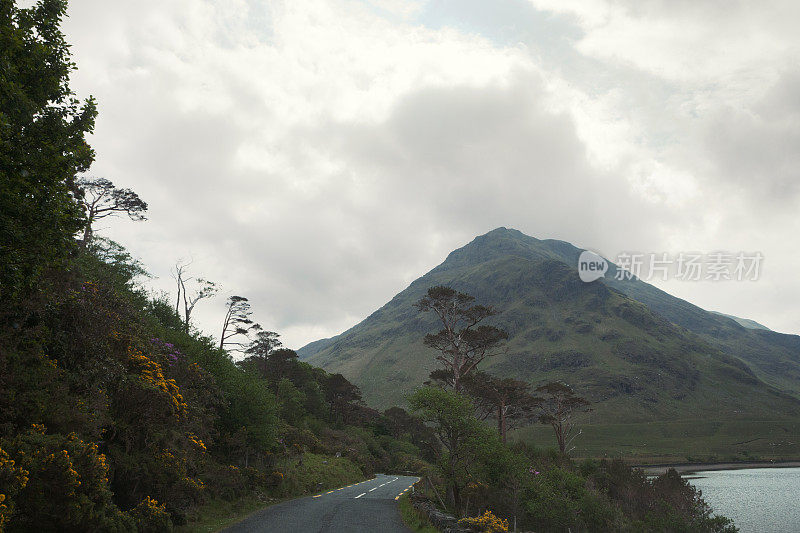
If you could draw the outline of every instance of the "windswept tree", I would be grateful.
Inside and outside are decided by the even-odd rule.
[[[536,419],[538,408],[542,400],[532,394],[528,383],[511,378],[498,378],[483,372],[475,372],[463,380],[465,390],[471,396],[478,410],[478,415],[480,419],[493,418],[497,421],[498,432],[503,443],[506,442],[507,431],[515,428],[528,421]]]
[[[574,448],[571,444],[577,436],[581,434],[581,430],[576,426],[576,415],[590,411],[590,402],[582,397],[577,396],[567,384],[559,382],[551,382],[537,388],[536,392],[543,396],[542,408],[543,412],[539,417],[540,422],[551,426],[554,430],[560,452],[568,455]]]
[[[81,192],[80,201],[85,213],[86,219],[82,242],[85,247],[92,239],[94,222],[105,217],[124,215],[135,221],[147,220],[144,214],[149,206],[133,190],[116,187],[110,180],[103,178],[81,178],[76,182]]]
[[[181,313],[180,308],[183,303],[183,321],[185,331],[189,331],[191,315],[197,303],[202,300],[213,297],[218,291],[217,285],[213,282],[200,278],[193,278],[188,275],[188,264],[179,263],[174,266],[173,276],[176,281],[177,288],[177,292],[175,308],[175,313],[180,317]],[[194,285],[191,295],[187,288],[187,284]]]
[[[455,391],[461,391],[461,380],[475,369],[477,365],[487,357],[493,356],[508,336],[505,331],[494,326],[482,324],[483,321],[498,314],[494,307],[474,304],[474,297],[445,286],[436,286],[428,289],[426,296],[420,299],[415,305],[420,312],[433,312],[441,322],[442,328],[437,334],[427,334],[424,339],[425,345],[440,352],[436,358],[452,376],[452,386]]]
[[[232,340],[246,335],[253,330],[257,331],[261,329],[258,324],[254,324],[250,317],[252,313],[248,299],[241,296],[233,295],[228,298],[226,306],[226,312],[221,333],[219,348],[224,350],[226,346],[234,346],[239,349],[246,343],[236,340]]]

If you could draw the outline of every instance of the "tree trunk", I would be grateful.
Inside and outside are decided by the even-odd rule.
[[[82,247],[86,247],[92,239],[93,233],[91,225],[91,220],[89,220],[86,225],[84,229],[83,239],[81,243]]]
[[[454,481],[452,484],[453,503],[456,516],[459,518],[463,517],[461,509],[461,498],[460,489]]]
[[[501,402],[498,407],[498,428],[501,439],[504,444],[506,443],[507,424],[506,421],[505,400],[501,400]]]

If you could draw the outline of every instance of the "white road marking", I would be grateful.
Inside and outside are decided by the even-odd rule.
[[[375,487],[371,489],[370,488],[368,492],[370,492],[375,490],[379,487]]]
[[[355,497],[356,499],[361,497],[365,495],[366,493],[367,492],[363,493],[362,493]]]

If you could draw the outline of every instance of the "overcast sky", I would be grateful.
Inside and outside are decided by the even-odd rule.
[[[504,225],[539,238],[558,238],[614,257],[620,252],[759,251],[765,255],[761,279],[754,282],[669,282],[656,284],[705,308],[751,318],[779,331],[800,333],[800,178],[800,3],[673,0],[452,0],[446,1],[72,0],[65,28],[78,68],[71,86],[80,96],[95,95],[100,113],[92,143],[98,154],[91,173],[135,190],[150,204],[149,222],[104,221],[100,232],[126,245],[152,272],[151,288],[173,290],[169,270],[178,259],[192,260],[191,273],[219,282],[224,294],[196,311],[203,330],[216,335],[226,294],[250,297],[257,322],[279,333],[290,348],[336,334],[355,324],[476,235]]]

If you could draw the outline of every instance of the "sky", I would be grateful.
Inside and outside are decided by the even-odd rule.
[[[208,334],[218,335],[227,295],[248,296],[257,322],[294,348],[352,327],[472,238],[503,225],[535,237],[562,239],[613,259],[621,252],[663,253],[732,251],[764,254],[758,281],[654,281],[657,286],[704,308],[754,319],[778,331],[800,334],[800,248],[800,39],[796,30],[800,3],[706,0],[286,0],[72,0],[64,29],[78,67],[70,84],[77,95],[97,97],[100,115],[91,142],[98,155],[89,174],[134,189],[149,205],[148,222],[103,219],[98,232],[121,243],[144,263],[153,276],[145,283],[153,291],[174,291],[170,270],[178,262],[189,263],[189,274],[218,282],[219,297],[197,304],[197,325]]]

